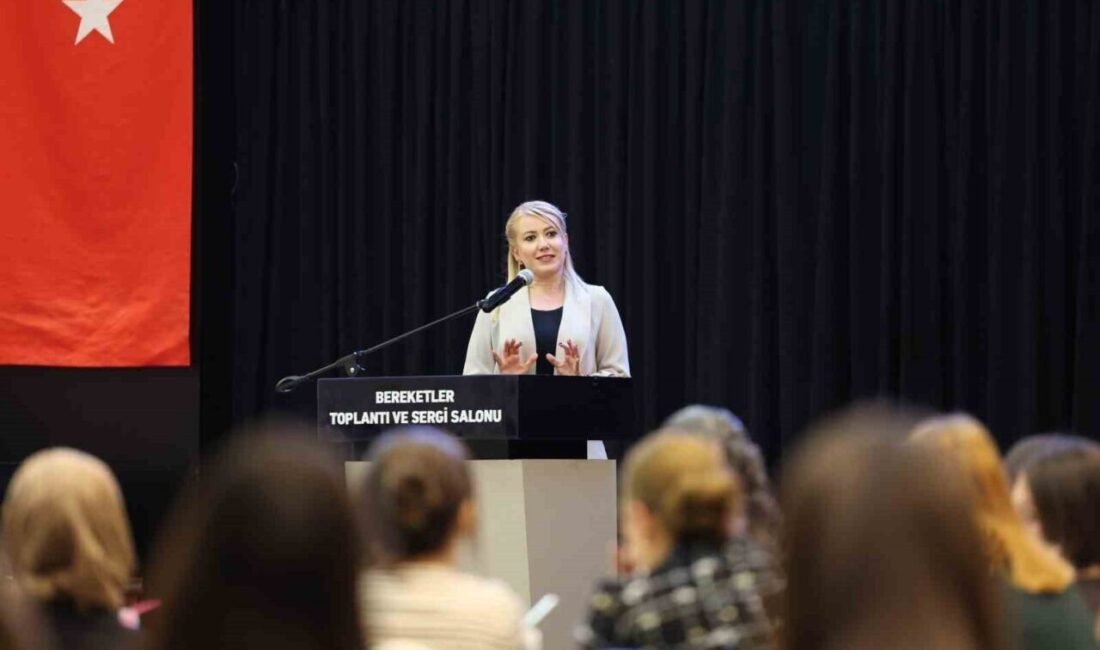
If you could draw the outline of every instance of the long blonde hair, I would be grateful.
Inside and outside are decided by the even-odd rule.
[[[505,234],[509,247],[507,254],[507,278],[509,282],[515,278],[521,268],[519,263],[512,254],[512,248],[515,244],[517,235],[515,229],[516,221],[525,216],[533,216],[555,227],[563,234],[567,235],[566,220],[566,214],[556,206],[548,202],[539,200],[534,200],[522,203],[514,209],[505,224]],[[568,282],[581,283],[583,282],[574,267],[570,251],[567,246],[565,254],[563,273],[564,279]]]
[[[987,429],[977,419],[965,414],[953,414],[928,419],[918,425],[912,435],[913,441],[930,447],[950,456],[967,479],[974,498],[974,517],[986,543],[986,553],[995,570],[1003,571],[1012,584],[1021,590],[1033,593],[1063,592],[1075,579],[1073,568],[1026,531],[1011,503],[1007,476],[996,445]]]
[[[124,588],[134,568],[135,560],[132,537],[120,488],[108,466],[93,456],[73,449],[55,448],[36,453],[23,462],[12,478],[3,507],[3,536],[16,580],[27,594],[40,601],[71,600],[80,609],[115,609],[123,604]]]

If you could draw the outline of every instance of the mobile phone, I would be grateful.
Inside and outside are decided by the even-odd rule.
[[[555,593],[546,594],[528,610],[522,619],[522,623],[528,627],[537,627],[541,622],[559,603],[559,598]]]

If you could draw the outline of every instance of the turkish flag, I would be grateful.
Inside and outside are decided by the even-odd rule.
[[[189,365],[189,344],[192,123],[192,0],[5,0],[0,23],[0,364],[76,366]]]

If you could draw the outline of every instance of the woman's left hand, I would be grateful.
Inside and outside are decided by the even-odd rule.
[[[564,354],[560,359],[551,354],[547,353],[546,358],[555,368],[558,375],[572,376],[576,376],[580,374],[580,354],[579,349],[571,340],[558,344],[564,350]]]

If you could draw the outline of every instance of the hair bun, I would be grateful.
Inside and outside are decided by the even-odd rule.
[[[431,503],[433,499],[429,495],[429,487],[420,476],[407,474],[396,478],[393,497],[397,512],[399,526],[406,530],[419,530],[428,518],[432,507]]]
[[[673,533],[679,538],[704,536],[705,537],[721,537],[726,529],[736,496],[736,487],[730,472],[717,469],[711,472],[684,475],[667,495],[662,504],[662,518],[670,524]]]

